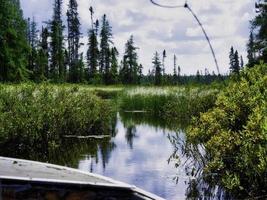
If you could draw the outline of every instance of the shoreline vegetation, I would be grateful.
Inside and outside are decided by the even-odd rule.
[[[174,87],[129,87],[121,86],[97,87],[84,85],[62,84],[36,84],[32,83],[14,84],[0,84],[0,136],[1,146],[16,141],[16,150],[29,153],[38,149],[46,149],[47,157],[55,156],[52,152],[59,148],[66,135],[70,135],[74,137],[93,137],[100,138],[105,135],[106,140],[110,140],[114,134],[117,111],[125,119],[125,123],[131,124],[132,119],[137,124],[144,121],[155,126],[177,131],[184,130],[186,134],[186,146],[196,149],[200,144],[206,152],[201,159],[195,158],[199,162],[198,166],[202,167],[199,174],[193,174],[202,179],[199,183],[209,183],[211,187],[219,186],[233,197],[243,198],[266,193],[265,187],[267,182],[266,172],[267,166],[266,151],[267,139],[266,135],[267,119],[266,93],[267,81],[267,64],[260,64],[251,69],[244,69],[238,77],[232,77],[227,86],[223,85]]]
[[[87,91],[76,86],[63,86],[38,84],[22,84],[20,85],[0,85],[0,138],[1,142],[11,140],[16,140],[21,141],[21,144],[29,144],[33,145],[37,143],[43,145],[47,148],[56,148],[60,140],[63,135],[100,135],[110,133],[110,122],[114,112],[110,103],[96,96],[93,92]]]

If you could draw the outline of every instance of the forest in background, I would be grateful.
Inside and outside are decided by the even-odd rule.
[[[152,59],[153,68],[149,70],[148,74],[144,75],[142,70],[143,66],[138,60],[137,47],[134,41],[134,37],[131,35],[125,45],[125,51],[120,61],[119,54],[112,39],[112,27],[109,22],[108,17],[104,14],[101,19],[95,19],[94,14],[94,10],[91,6],[89,10],[91,17],[91,27],[88,27],[88,44],[83,44],[80,41],[81,36],[80,27],[81,27],[78,10],[78,4],[76,0],[70,0],[68,4],[68,10],[66,14],[67,20],[66,24],[62,19],[63,17],[62,8],[63,4],[62,0],[55,0],[52,19],[48,20],[39,31],[35,19],[24,19],[19,0],[1,0],[0,11],[0,77],[0,82],[15,82],[28,81],[39,82],[48,81],[56,83],[62,83],[66,82],[73,83],[106,84],[104,85],[117,84],[139,84],[172,85],[192,83],[209,83],[227,78],[227,76],[216,75],[215,72],[210,72],[206,68],[204,72],[198,70],[195,75],[188,76],[181,73],[181,68],[177,63],[177,56],[173,54],[173,73],[168,75],[165,71],[165,61],[167,53],[164,49],[162,52],[155,52]],[[248,51],[248,67],[253,67],[262,58],[266,63],[266,43],[262,42],[262,39],[266,34],[264,30],[264,20],[261,16],[265,12],[263,7],[261,1],[256,5],[258,14],[256,18],[252,21],[251,32],[247,47]],[[232,47],[230,53],[230,72],[237,74],[244,66],[243,57],[238,55],[238,51]],[[79,49],[84,45],[86,45],[86,55]],[[262,26],[262,30],[258,29]]]

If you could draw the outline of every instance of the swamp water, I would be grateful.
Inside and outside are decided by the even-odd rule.
[[[174,162],[170,162],[168,161],[174,150],[168,136],[175,136],[176,132],[166,129],[150,125],[145,122],[136,125],[134,121],[123,122],[122,118],[118,116],[116,126],[116,135],[111,140],[109,145],[108,152],[104,153],[100,146],[96,157],[89,154],[83,154],[79,160],[77,167],[81,170],[88,171],[106,176],[121,181],[131,184],[170,200],[185,199],[185,195],[188,185],[187,183],[189,178],[183,170],[183,169],[175,168]],[[177,176],[179,176],[179,181],[177,182]],[[137,115],[142,115],[141,113]]]
[[[194,185],[195,178],[185,171],[188,159],[183,155],[186,155],[182,147],[184,142],[184,133],[175,127],[169,128],[166,123],[160,119],[148,116],[144,113],[122,113],[118,115],[113,125],[111,137],[100,139],[84,139],[64,138],[56,152],[42,152],[42,149],[34,149],[21,145],[22,144],[13,145],[12,151],[8,148],[2,148],[0,156],[13,157],[25,159],[35,160],[57,164],[75,168],[88,172],[96,173],[102,175],[130,184],[134,185],[169,200],[176,200],[189,198],[198,196],[198,191],[195,192]],[[172,143],[170,138],[176,138],[176,142],[180,143],[181,149],[177,149]],[[176,155],[173,154],[176,149]],[[179,164],[176,163],[179,158]]]

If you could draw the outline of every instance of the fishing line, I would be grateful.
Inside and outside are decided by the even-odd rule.
[[[218,75],[220,75],[220,70],[216,56],[214,49],[212,45],[209,37],[203,25],[197,16],[187,2],[186,0],[182,6],[181,4],[173,5],[169,5],[158,3],[154,0],[150,0],[152,4],[153,4],[160,7],[165,8],[172,8],[170,9],[177,8],[186,8],[193,16],[198,23],[198,24],[201,28],[204,35],[209,45],[214,61],[215,65],[217,69]]]

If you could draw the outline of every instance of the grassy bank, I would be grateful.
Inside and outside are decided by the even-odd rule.
[[[111,119],[114,114],[111,104],[107,101],[96,96],[94,91],[90,88],[65,85],[66,86],[48,85],[21,84],[19,85],[0,85],[0,142],[13,140],[20,141],[24,145],[37,143],[46,146],[56,146],[61,136],[66,135],[86,135],[95,134],[99,135],[104,134],[109,134],[111,127]]]
[[[179,124],[180,122],[185,123],[189,122],[193,116],[198,116],[202,112],[206,111],[213,106],[217,95],[219,90],[217,88],[205,87],[150,87],[148,88],[143,87],[139,88],[134,88],[126,90],[122,95],[120,99],[120,109],[122,112],[133,111],[143,111],[150,115],[155,117],[159,117],[167,122]]]

